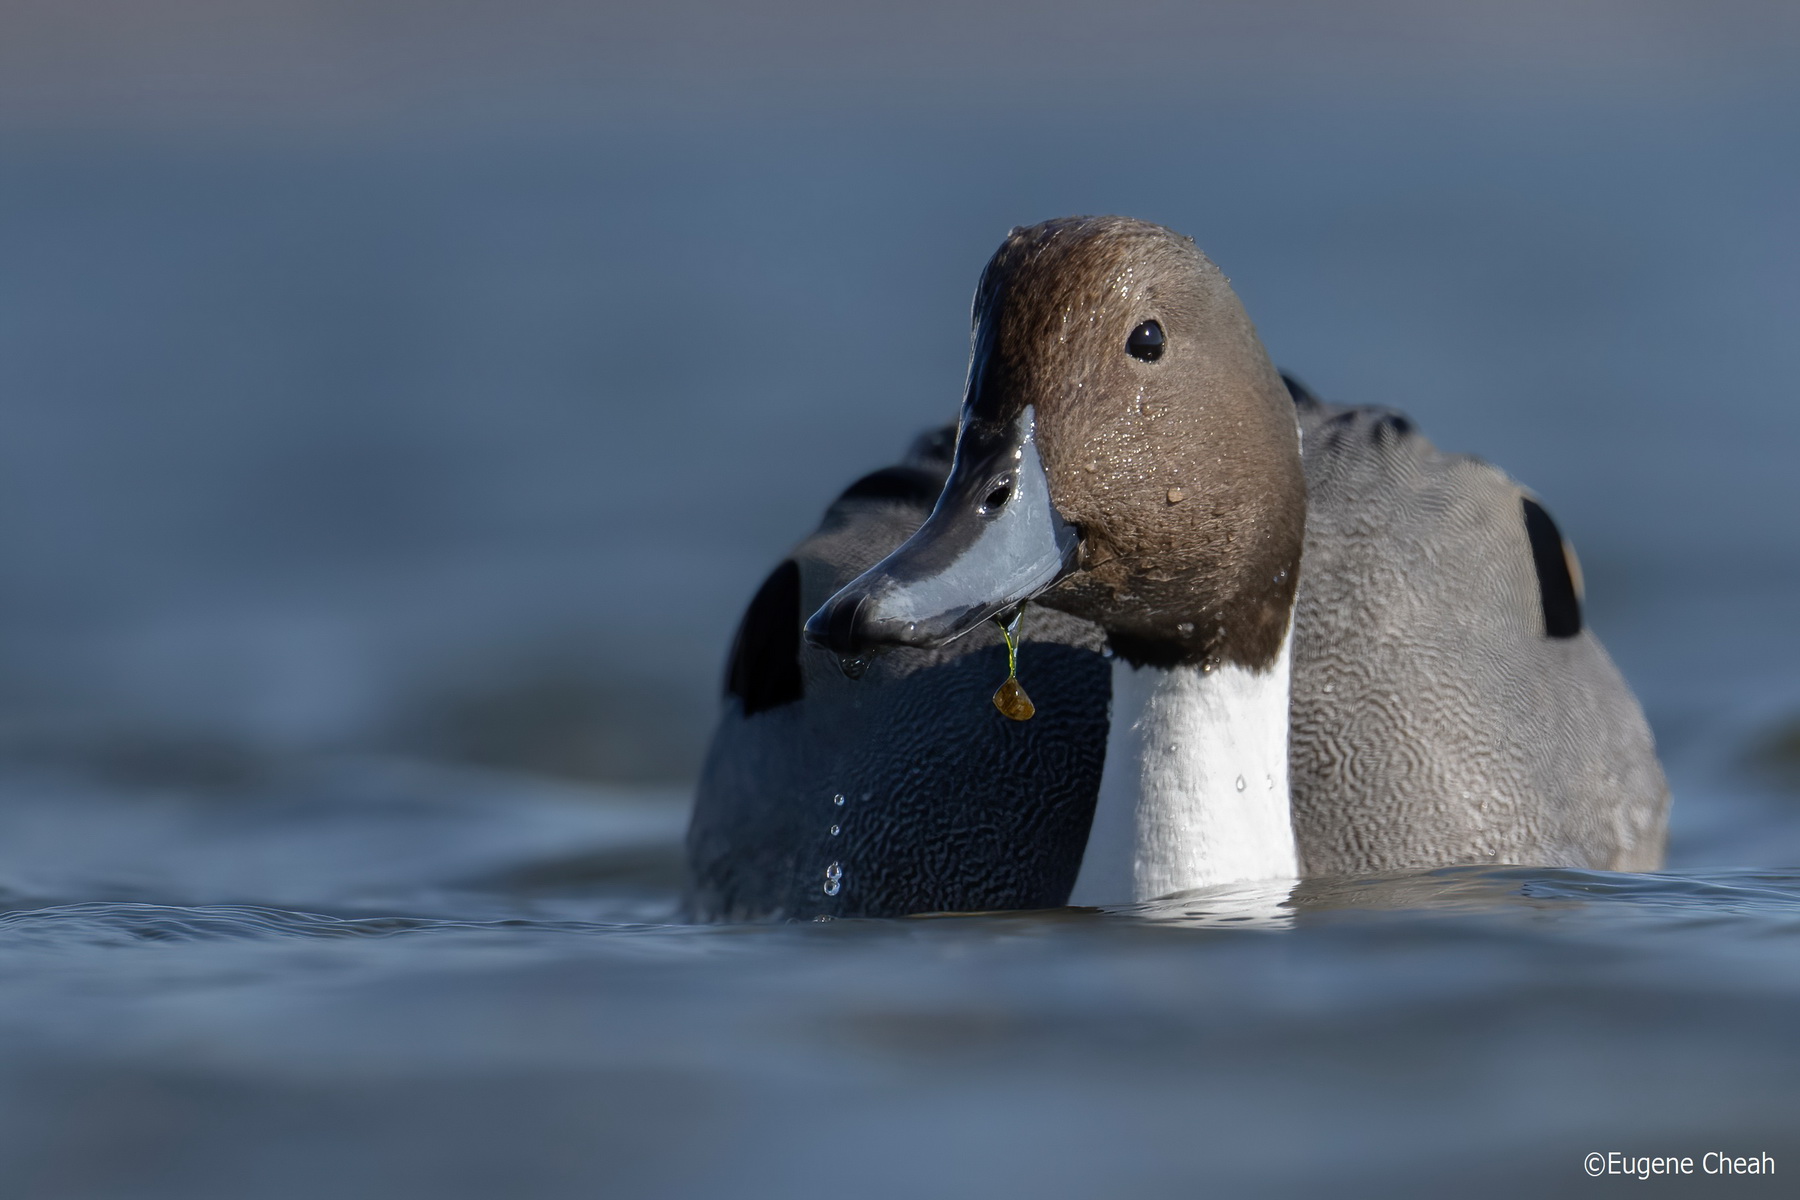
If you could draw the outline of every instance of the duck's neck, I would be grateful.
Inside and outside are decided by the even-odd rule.
[[[1288,770],[1290,631],[1273,663],[1263,671],[1227,664],[1208,671],[1200,666],[1134,667],[1122,657],[1113,659],[1111,722],[1104,767],[1092,828],[1070,904],[1104,904],[1147,900],[1188,889],[1241,881],[1297,876],[1297,852],[1290,816]]]

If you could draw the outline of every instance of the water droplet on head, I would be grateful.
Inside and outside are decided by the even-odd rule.
[[[1236,777],[1235,786],[1237,791],[1242,792],[1246,790],[1247,784],[1244,776],[1240,775]]]
[[[862,678],[867,669],[869,664],[866,658],[859,656],[842,656],[839,660],[840,669],[845,676],[853,680]]]
[[[1195,627],[1192,622],[1182,622],[1177,625],[1177,630],[1180,635],[1184,637],[1189,637],[1193,634]]]

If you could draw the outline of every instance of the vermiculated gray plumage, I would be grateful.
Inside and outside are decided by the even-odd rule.
[[[1303,869],[1307,874],[1349,874],[1462,863],[1505,863],[1647,871],[1661,865],[1669,798],[1642,710],[1591,629],[1559,638],[1546,628],[1545,597],[1524,517],[1525,489],[1484,461],[1437,451],[1406,419],[1386,410],[1331,407],[1298,395],[1309,516],[1296,606],[1290,728],[1293,813]]]

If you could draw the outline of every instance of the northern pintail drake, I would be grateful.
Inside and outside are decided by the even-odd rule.
[[[733,654],[728,702],[701,784],[688,842],[695,916],[823,915],[1133,902],[1224,883],[1476,863],[1647,870],[1661,864],[1669,796],[1640,707],[1585,621],[1578,562],[1539,499],[1481,460],[1439,452],[1394,411],[1325,405],[1279,376],[1224,275],[1186,238],[1145,221],[1069,218],[1015,230],[986,266],[974,299],[972,360],[951,463],[939,490],[921,453],[894,470],[921,472],[907,498],[846,495],[751,604]],[[1019,673],[1041,715],[1008,723],[985,700],[1006,669],[993,622],[1024,606],[1041,640],[1020,650]],[[838,662],[872,663],[859,681],[838,673]]]

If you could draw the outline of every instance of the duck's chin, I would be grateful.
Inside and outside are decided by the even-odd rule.
[[[1125,573],[1106,569],[1110,564],[1097,569],[1078,569],[1032,599],[1034,603],[1108,627],[1116,623],[1134,625],[1149,615],[1142,602],[1142,596]]]

